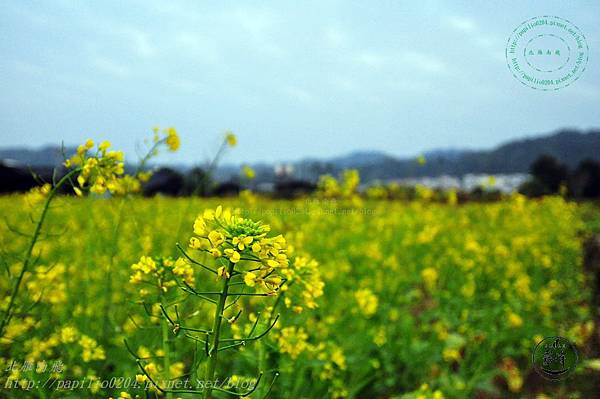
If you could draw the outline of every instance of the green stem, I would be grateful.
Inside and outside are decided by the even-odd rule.
[[[212,161],[210,163],[208,167],[207,172],[210,176],[211,175],[216,167],[224,151],[227,147],[227,140],[225,139],[222,143],[220,147]]]
[[[28,247],[23,263],[23,265],[16,280],[10,295],[10,301],[6,310],[2,321],[0,325],[0,337],[2,337],[5,329],[8,325],[12,317],[12,312],[15,305],[16,298],[19,292],[22,280],[30,265],[31,257],[34,247],[39,237],[43,223],[48,212],[50,203],[56,194],[58,189],[76,173],[80,172],[80,167],[71,171],[61,178],[57,184],[52,188],[47,197],[41,214]]]
[[[143,171],[146,165],[146,162],[154,155],[154,151],[163,143],[166,142],[166,138],[163,138],[154,143],[153,145],[143,158],[140,161],[136,170],[135,175],[136,176],[141,172]]]
[[[161,320],[162,328],[162,348],[164,353],[163,362],[163,366],[164,370],[163,374],[164,378],[163,387],[165,383],[170,385],[170,359],[169,336],[169,326],[167,320],[163,319]],[[166,395],[166,399],[172,399],[172,393],[167,391]],[[168,385],[167,384],[166,389],[168,391],[172,388]],[[161,296],[161,302],[164,308],[164,305],[163,300]]]
[[[211,399],[212,395],[212,384],[214,381],[219,344],[221,324],[225,305],[229,288],[229,282],[235,265],[233,262],[229,262],[228,269],[228,275],[230,276],[225,278],[215,313],[212,331],[212,338],[211,347],[209,351],[209,357],[204,382],[207,386],[204,391],[204,399]]]
[[[120,201],[117,218],[112,238],[110,260],[107,264],[105,272],[105,293],[104,316],[104,322],[103,335],[105,341],[108,337],[112,326],[110,317],[112,308],[113,277],[112,272],[115,258],[118,251],[118,241],[122,220],[125,198],[121,198]]]
[[[259,370],[263,371],[267,369],[267,365],[266,361],[267,361],[266,355],[267,357],[265,346],[262,341],[259,340],[257,343],[259,356],[258,355],[258,360]]]
[[[210,189],[209,185],[210,185],[212,181],[212,177],[214,170],[218,164],[221,157],[228,145],[226,138],[221,144],[214,158],[211,160],[206,169],[205,176],[204,176],[207,187],[205,188]],[[193,192],[193,196],[197,196],[199,194],[205,195],[209,193],[204,192],[200,193],[202,187],[196,186]]]

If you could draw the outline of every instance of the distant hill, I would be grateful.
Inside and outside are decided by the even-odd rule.
[[[394,159],[394,157],[380,151],[356,151],[344,156],[333,158],[327,162],[334,165],[339,168],[344,168],[357,167],[369,165],[380,162],[387,159]]]
[[[45,146],[38,149],[34,149],[23,147],[0,149],[0,160],[8,160],[15,161],[23,165],[33,167],[50,167],[60,165],[64,160],[62,152],[60,147],[52,146]],[[65,152],[66,156],[70,156],[76,152],[76,147],[65,147]]]
[[[397,158],[384,153],[372,152],[361,152],[338,158],[322,161],[328,165],[331,174],[352,167],[359,170],[363,181],[382,180],[413,177],[432,177],[444,175],[461,176],[468,174],[502,174],[527,173],[531,164],[541,155],[546,154],[550,155],[572,168],[576,167],[579,162],[585,159],[600,160],[600,130],[593,130],[586,132],[569,129],[564,129],[552,134],[513,141],[501,145],[493,149],[476,151],[455,149],[425,152],[426,163],[420,166],[416,158]],[[309,170],[314,160],[300,161],[295,167],[302,170]]]
[[[427,151],[423,154],[426,159],[440,159],[455,160],[459,157],[464,154],[465,150],[459,149],[438,149],[434,150]]]
[[[324,173],[337,174],[345,169],[355,168],[359,170],[363,182],[414,177],[433,177],[443,175],[450,175],[460,177],[470,173],[479,174],[502,174],[527,173],[532,162],[544,154],[550,154],[573,169],[583,159],[600,160],[600,129],[584,132],[573,129],[563,129],[551,134],[527,138],[508,142],[490,150],[439,149],[425,152],[426,163],[420,166],[416,158],[398,158],[380,151],[360,151],[337,157],[326,159],[307,159],[292,163],[294,177],[314,181]],[[38,149],[16,148],[0,149],[0,159],[9,159],[34,167],[58,165],[63,161],[60,149],[55,147],[45,147]],[[274,165],[262,163],[253,165],[257,173],[257,182],[272,182],[275,178]],[[216,173],[217,180],[226,180],[239,173],[239,165],[223,165]],[[73,153],[76,148],[66,148],[67,155]],[[181,166],[177,169],[185,170],[186,166]]]

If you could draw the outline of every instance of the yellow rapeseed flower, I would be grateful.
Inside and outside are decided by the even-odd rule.
[[[250,166],[244,165],[242,168],[243,176],[249,180],[255,179],[254,178],[256,177],[256,173],[255,172]]]
[[[251,272],[247,272],[244,276],[244,280],[245,284],[251,287],[253,287],[256,283],[257,276],[255,273]]]
[[[225,134],[225,139],[227,143],[230,147],[232,147],[236,146],[237,142],[237,138],[233,132],[231,131],[227,131]]]
[[[429,268],[426,268],[421,271],[421,275],[428,289],[431,290],[434,288],[438,279],[438,275],[437,271],[433,268],[431,267],[427,267]]]
[[[373,315],[377,311],[378,303],[378,298],[370,289],[366,288],[357,290],[354,295],[357,302],[360,310],[365,316],[369,317]]]
[[[517,314],[513,312],[510,312],[507,317],[509,325],[512,327],[517,328],[522,326],[523,322],[522,318]]]
[[[180,139],[178,134],[175,128],[171,127],[166,129],[167,136],[165,140],[166,143],[170,151],[174,152],[178,150],[180,146]]]

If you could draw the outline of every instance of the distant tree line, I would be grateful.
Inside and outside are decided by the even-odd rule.
[[[151,178],[143,187],[143,194],[147,196],[151,196],[159,194],[173,196],[216,196],[220,197],[237,196],[243,189],[248,188],[257,189],[250,184],[243,182],[243,179],[239,177],[233,177],[224,182],[217,182],[202,167],[195,167],[185,174],[170,168],[161,168],[154,172]],[[280,177],[275,180],[271,191],[273,195],[278,198],[295,198],[302,195],[310,194],[316,189],[316,185],[309,182],[288,177]]]
[[[533,162],[528,170],[533,178],[519,187],[519,192],[530,197],[559,194],[575,199],[600,199],[600,162],[590,159],[582,160],[573,170],[550,155],[541,155]],[[148,196],[160,195],[175,196],[237,196],[245,187],[260,192],[254,183],[244,182],[241,177],[233,177],[225,182],[217,182],[203,167],[195,167],[185,173],[169,168],[161,168],[155,171],[150,180],[143,185],[143,195]],[[24,169],[0,162],[0,193],[23,192],[44,182],[48,182],[60,177],[65,171],[58,169],[54,177],[52,168]],[[268,191],[276,198],[294,198],[312,193],[316,188],[316,184],[308,181],[296,179],[290,176],[278,176]],[[485,189],[480,187],[469,193],[458,192],[458,202],[498,200],[502,197],[500,193],[490,188]],[[403,195],[389,196],[395,198],[412,198],[410,189]]]
[[[575,199],[595,199],[600,198],[600,162],[594,160],[588,159],[582,161],[572,170],[565,164],[560,162],[554,157],[550,155],[543,155],[530,165],[530,172],[532,179],[521,186],[519,191],[524,194],[530,197],[538,197],[546,195],[562,194]]]

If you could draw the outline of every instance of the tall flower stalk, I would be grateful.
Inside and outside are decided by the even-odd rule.
[[[120,199],[112,238],[110,258],[106,266],[105,277],[105,298],[103,330],[104,338],[108,338],[112,324],[110,318],[112,311],[113,279],[114,275],[113,271],[114,261],[118,251],[118,240],[120,236],[126,198],[125,194],[141,192],[141,183],[145,182],[152,176],[152,171],[146,170],[148,162],[154,157],[158,155],[159,151],[162,147],[166,147],[170,152],[176,152],[180,146],[180,139],[176,129],[173,127],[162,129],[154,126],[152,144],[140,159],[134,175],[132,176],[126,176],[127,180],[127,188],[119,193],[124,197]]]
[[[26,251],[22,266],[11,290],[9,303],[6,309],[1,323],[0,324],[0,337],[2,337],[7,326],[10,322],[23,279],[24,276],[27,272],[32,262],[32,258],[33,250],[39,238],[41,231],[43,225],[51,203],[59,189],[74,176],[82,170],[78,168],[71,171],[58,181],[56,185],[49,190],[42,209],[41,213]],[[47,186],[41,190],[43,191],[47,190],[49,186]]]
[[[209,357],[205,375],[205,381],[214,381],[217,362],[217,358],[219,349],[221,332],[221,326],[226,302],[229,290],[229,285],[233,271],[236,264],[230,261],[224,274],[226,276],[223,280],[221,292],[219,295],[219,300],[215,309],[214,320],[212,328],[212,339],[210,344],[210,348],[208,353]],[[204,391],[204,398],[209,399],[211,396],[211,389],[209,388]]]
[[[237,144],[237,138],[232,131],[226,131],[223,139],[213,158],[208,163],[205,170],[201,174],[199,177],[199,181],[194,181],[194,188],[192,194],[195,196],[208,194],[212,188],[213,176],[218,164],[228,147],[235,147]]]
[[[34,188],[28,197],[32,205],[43,201],[43,208],[26,251],[21,268],[14,282],[9,301],[0,325],[0,337],[2,337],[13,316],[24,276],[29,270],[32,264],[32,254],[41,233],[51,203],[62,186],[68,183],[72,184],[76,195],[83,195],[83,190],[88,189],[92,192],[101,194],[107,191],[119,191],[123,189],[123,178],[120,176],[124,174],[123,153],[119,151],[107,151],[111,144],[107,142],[103,142],[98,145],[95,154],[91,155],[89,153],[94,146],[93,140],[89,140],[84,144],[79,146],[76,154],[65,162],[65,166],[72,169],[65,174],[57,183],[52,186],[48,184]],[[74,176],[79,186],[74,185],[73,180]]]
[[[193,362],[197,369],[192,371],[203,377],[203,389],[192,389],[174,390],[160,385],[150,371],[156,369],[154,364],[146,363],[127,345],[143,374],[138,378],[150,380],[155,388],[165,394],[184,393],[194,393],[202,395],[206,399],[211,399],[214,390],[240,397],[248,396],[258,388],[263,374],[261,369],[253,387],[245,392],[230,390],[217,386],[219,358],[219,352],[235,349],[265,337],[277,323],[279,315],[270,320],[261,333],[257,332],[260,314],[256,316],[249,331],[245,336],[226,337],[225,325],[235,323],[240,317],[243,310],[227,315],[241,298],[276,297],[286,281],[284,273],[289,266],[285,239],[280,235],[269,238],[270,226],[244,218],[229,210],[223,210],[220,206],[215,210],[207,210],[194,221],[194,235],[189,242],[190,254],[177,244],[182,256],[174,262],[144,257],[133,266],[132,283],[157,285],[158,291],[165,292],[175,284],[187,294],[215,306],[211,329],[191,327],[183,324],[177,306],[170,310],[167,305],[161,304],[161,309],[165,322],[169,324],[174,335],[179,336],[182,332],[185,337],[204,347],[205,361],[203,374],[199,369],[200,363]],[[219,282],[219,288],[213,291],[196,289],[190,270],[194,266],[216,277]],[[214,261],[214,266],[208,266],[195,259],[195,253],[209,254]],[[277,372],[267,390],[267,396],[278,374]],[[167,367],[165,363],[163,373],[163,380],[169,381],[165,376]]]

